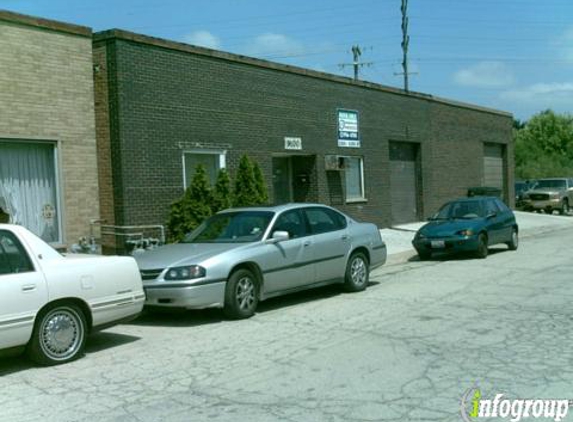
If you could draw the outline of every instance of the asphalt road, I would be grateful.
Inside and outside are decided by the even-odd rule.
[[[264,302],[258,314],[248,321],[226,321],[218,310],[142,316],[138,321],[91,336],[85,357],[71,364],[48,368],[36,368],[21,357],[0,360],[0,420],[14,422],[123,421],[349,421],[458,421],[462,393],[477,384],[485,396],[503,392],[507,397],[573,399],[573,288],[572,229],[524,238],[517,253],[496,247],[486,260],[463,258],[417,262],[381,268],[372,275],[372,284],[365,293],[345,294],[333,287]]]

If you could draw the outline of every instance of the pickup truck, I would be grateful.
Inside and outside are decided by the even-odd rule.
[[[62,255],[28,230],[20,226],[0,223],[0,350],[4,353],[24,349],[29,357],[35,362],[42,365],[53,365],[67,362],[82,356],[88,333],[137,317],[141,312],[145,298],[139,270],[133,257],[106,257],[90,255]]]
[[[568,213],[571,205],[573,204],[573,178],[549,178],[538,180],[534,189],[527,191],[523,196],[523,209],[527,211],[542,210],[550,214],[556,209],[562,215]]]

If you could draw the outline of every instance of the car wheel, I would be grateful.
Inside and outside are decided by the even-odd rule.
[[[477,254],[476,252],[477,257],[482,259],[487,257],[488,253],[488,241],[487,236],[483,233],[481,233],[478,238],[478,245]]]
[[[54,365],[69,362],[81,356],[85,345],[87,332],[87,326],[85,316],[82,310],[74,304],[59,304],[50,307],[43,311],[39,314],[34,327],[32,337],[27,347],[27,353],[31,360],[41,365]]]
[[[249,318],[254,314],[258,303],[258,283],[256,278],[251,271],[244,269],[239,269],[231,274],[226,284],[224,312],[228,317],[235,319]]]
[[[361,252],[357,252],[352,254],[348,262],[345,275],[345,281],[344,286],[346,291],[353,292],[362,291],[367,287],[369,280],[369,262],[365,255]]]
[[[512,249],[513,251],[518,249],[519,240],[518,239],[518,233],[516,229],[512,229],[511,239],[507,244],[507,245],[511,251]]]
[[[560,207],[559,214],[561,215],[565,215],[569,213],[569,205],[567,200],[565,199],[562,204],[561,209]]]

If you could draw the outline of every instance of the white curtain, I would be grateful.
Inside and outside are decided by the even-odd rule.
[[[24,226],[48,242],[54,242],[59,241],[59,232],[55,169],[54,148],[53,144],[24,142],[0,141],[0,204],[6,207],[5,211],[10,215],[10,222]]]

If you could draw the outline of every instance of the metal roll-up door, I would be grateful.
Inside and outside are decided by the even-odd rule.
[[[483,185],[489,187],[495,187],[501,189],[502,197],[504,197],[505,178],[504,177],[503,152],[503,145],[499,144],[492,144],[486,143],[484,146],[484,181]]]
[[[391,199],[392,224],[401,224],[415,221],[418,219],[417,200],[418,196],[417,189],[417,164],[416,160],[417,150],[417,144],[404,142],[390,142],[390,177]]]

